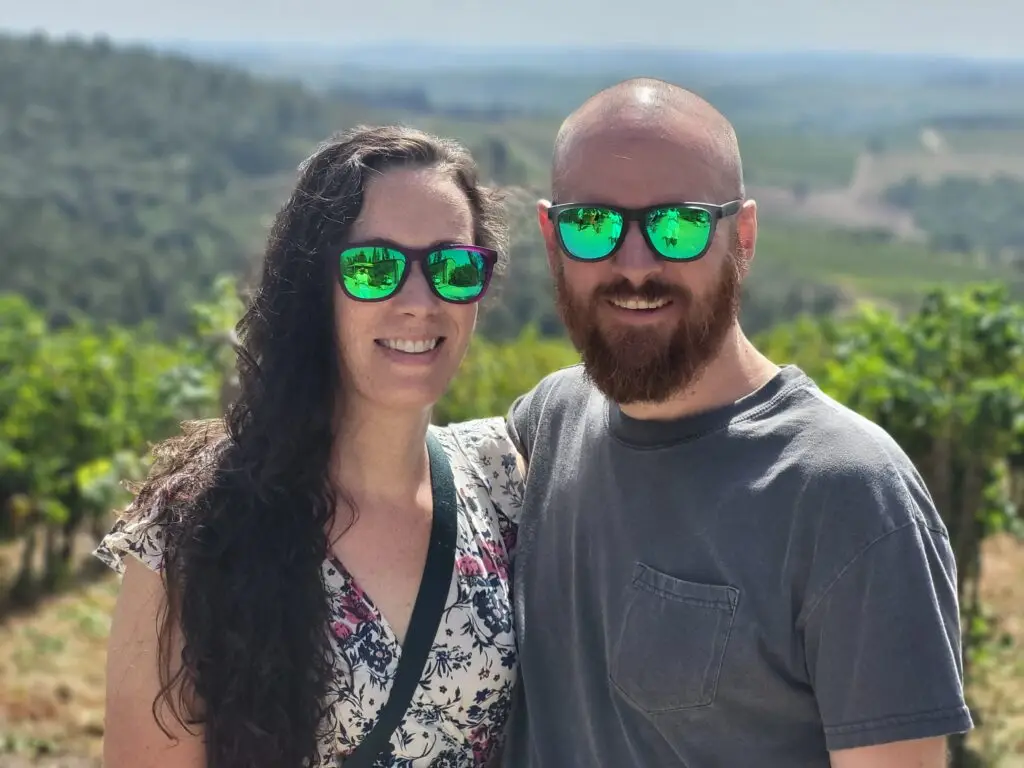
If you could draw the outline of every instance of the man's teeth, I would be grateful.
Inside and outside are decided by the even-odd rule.
[[[632,310],[651,310],[661,308],[670,302],[666,299],[652,300],[637,299],[633,298],[624,300],[612,299],[612,303],[616,306],[620,308]]]
[[[434,349],[440,341],[440,337],[426,340],[382,339],[379,343],[387,348],[411,354],[420,354]]]

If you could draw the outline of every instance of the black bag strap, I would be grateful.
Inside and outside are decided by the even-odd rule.
[[[350,755],[338,759],[338,765],[347,768],[370,768],[382,756],[392,753],[391,736],[402,720],[419,683],[444,610],[454,571],[457,530],[457,508],[455,484],[448,457],[436,437],[428,431],[426,439],[429,461],[433,501],[433,515],[429,544],[421,582],[390,694],[374,727]]]

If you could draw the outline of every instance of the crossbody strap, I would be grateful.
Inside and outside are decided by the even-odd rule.
[[[454,570],[457,530],[456,492],[452,470],[447,455],[435,436],[429,431],[426,438],[430,470],[433,501],[433,515],[429,545],[420,586],[400,655],[397,671],[389,696],[374,727],[350,755],[338,759],[338,765],[347,768],[371,768],[380,756],[391,755],[391,736],[402,720],[419,683],[444,610]]]

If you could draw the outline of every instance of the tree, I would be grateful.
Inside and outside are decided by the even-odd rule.
[[[764,337],[763,348],[776,359],[793,359],[814,376],[825,391],[886,429],[909,455],[924,478],[947,527],[958,566],[958,588],[964,635],[965,674],[969,684],[972,679],[972,664],[992,634],[992,627],[983,617],[978,591],[982,570],[981,545],[984,538],[1015,525],[1024,493],[1024,306],[1011,302],[1005,285],[972,287],[960,293],[936,290],[927,296],[919,310],[905,319],[868,307],[844,322],[816,325],[809,321]],[[966,766],[968,760],[963,737],[953,739],[954,766]]]
[[[64,581],[71,570],[74,540],[85,524],[92,524],[94,533],[120,498],[120,481],[140,474],[147,441],[159,439],[176,430],[181,419],[209,415],[217,400],[218,372],[187,343],[159,343],[152,328],[127,329],[114,327],[99,329],[81,319],[61,329],[47,328],[42,315],[18,297],[0,297],[0,440],[0,530],[23,539],[22,566],[12,591],[14,598],[30,598],[40,585],[32,570],[41,546],[44,565],[41,586],[50,590]]]
[[[490,342],[478,335],[473,339],[468,353],[456,377],[434,412],[434,423],[442,424],[489,416],[504,416],[516,397],[528,391],[544,376],[556,370],[579,362],[579,355],[567,341],[561,339],[541,338],[533,327],[527,327],[515,340],[504,344]]]

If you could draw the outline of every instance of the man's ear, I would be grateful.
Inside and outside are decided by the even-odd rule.
[[[549,267],[553,274],[556,270],[560,253],[560,248],[555,233],[554,224],[549,217],[548,213],[552,203],[545,199],[540,199],[536,206],[538,226],[544,241]]]
[[[740,249],[741,267],[744,273],[748,272],[755,255],[758,226],[756,202],[752,199],[747,199],[737,214],[736,223],[736,234]]]

